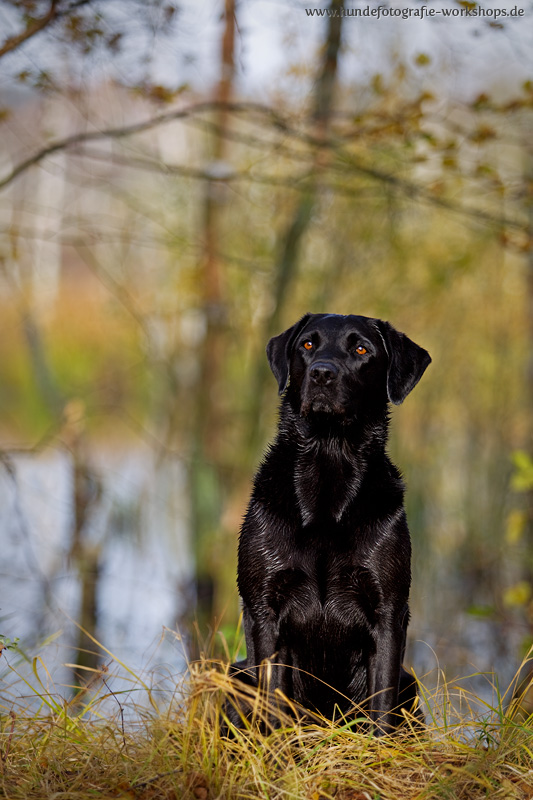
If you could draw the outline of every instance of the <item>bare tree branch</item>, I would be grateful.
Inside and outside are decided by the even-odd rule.
[[[348,164],[348,169],[382,183],[392,186],[408,197],[493,226],[498,229],[508,228],[524,232],[528,231],[527,220],[521,221],[512,217],[497,214],[450,200],[432,193],[428,189],[421,185],[378,169],[369,167],[350,157]],[[91,158],[169,175],[177,175],[198,180],[213,181],[213,176],[206,172],[181,165],[155,161],[136,156],[121,156],[117,154],[107,154],[84,150],[83,155]],[[287,175],[283,178],[251,172],[247,169],[219,178],[224,182],[238,182],[242,181],[286,188],[301,192],[308,191],[306,182],[310,175],[309,171]],[[360,188],[323,181],[322,189],[342,196],[356,197],[361,194]],[[349,174],[346,164],[337,166],[329,165],[330,171],[336,171],[345,176]]]
[[[122,138],[151,129],[165,123],[180,119],[184,119],[194,114],[219,108],[221,104],[216,101],[207,101],[196,104],[185,109],[177,110],[155,116],[147,120],[122,127],[106,129],[99,131],[91,131],[72,135],[54,142],[38,151],[15,166],[0,182],[0,190],[6,187],[29,168],[39,163],[53,153],[68,149],[89,141],[99,141],[114,138]],[[270,116],[273,112],[269,107],[251,103],[231,103],[225,105],[226,109],[234,113],[250,110],[254,110]]]
[[[61,18],[66,16],[82,6],[93,2],[93,0],[78,0],[64,9],[59,8],[59,0],[51,0],[48,12],[42,17],[35,20],[23,31],[19,34],[9,37],[0,48],[0,58],[13,51],[40,32]]]
[[[466,206],[431,193],[425,187],[377,168],[367,166],[344,149],[337,138],[323,139],[297,130],[271,108],[262,104],[246,103],[224,103],[224,108],[229,112],[238,114],[251,111],[271,119],[272,123],[287,135],[297,138],[314,148],[333,149],[343,158],[345,163],[341,165],[329,164],[328,169],[346,174],[348,169],[377,181],[393,186],[407,196],[500,228],[508,227],[522,232],[527,231],[527,221],[521,222],[513,218]],[[79,133],[56,141],[38,151],[15,166],[0,182],[0,190],[8,186],[27,170],[54,153],[89,142],[127,137],[179,119],[188,119],[204,112],[220,108],[221,103],[217,101],[206,101],[178,110],[174,110],[131,125],[115,128]],[[200,170],[134,157],[123,158],[116,155],[109,157],[102,153],[97,158],[125,163],[141,168],[182,175],[202,180],[213,180],[213,176]],[[308,173],[281,179],[264,175],[252,174],[247,171],[224,176],[223,181],[244,180],[288,187],[303,191]],[[261,143],[269,147],[268,143],[226,129],[222,133],[227,137],[257,146]],[[354,188],[332,184],[323,184],[323,188],[348,196],[358,195]],[[214,122],[204,120],[203,124],[213,128],[217,126]],[[93,158],[97,157],[93,150],[89,155]]]
[[[343,138],[331,138],[324,140],[310,134],[306,134],[291,128],[287,121],[283,122],[283,132],[307,144],[313,148],[333,149],[342,160],[342,163],[331,162],[328,166],[329,170],[346,176],[347,169],[369,177],[376,181],[393,186],[407,196],[447,210],[465,215],[500,228],[509,227],[523,232],[528,231],[528,224],[526,220],[522,222],[510,217],[495,214],[448,200],[430,192],[424,186],[376,168],[367,166],[343,147]],[[256,175],[252,176],[248,173],[236,173],[226,180],[248,179],[260,183],[269,183],[273,185],[281,185],[302,191],[306,188],[302,181],[307,175],[290,175],[283,179]],[[229,130],[225,135],[235,141],[253,146],[270,146],[264,140]],[[276,152],[285,154],[294,160],[312,164],[312,159],[300,150],[276,146]],[[350,187],[323,183],[323,187],[340,195],[354,196],[359,193]],[[204,125],[212,127],[214,123],[206,121]],[[172,171],[173,167],[166,165],[167,170]],[[175,167],[176,170],[188,169],[183,167]],[[205,177],[200,174],[199,178]]]
[[[42,17],[37,19],[22,32],[20,34],[9,37],[0,48],[0,58],[14,50],[26,41],[31,38],[49,25],[53,21],[57,18],[57,12],[58,0],[51,0],[50,7],[47,13]]]

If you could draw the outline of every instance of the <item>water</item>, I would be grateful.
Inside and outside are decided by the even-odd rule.
[[[100,451],[90,464],[102,487],[102,494],[91,509],[83,539],[98,551],[101,568],[97,594],[98,620],[97,639],[109,652],[101,651],[101,663],[110,665],[109,684],[115,692],[131,686],[131,675],[117,664],[121,662],[137,675],[164,692],[185,669],[184,647],[176,634],[176,626],[185,609],[185,589],[192,577],[193,563],[187,533],[187,504],[184,466],[176,459],[157,460],[150,448],[122,448]],[[70,454],[60,450],[47,450],[39,455],[17,456],[0,466],[0,635],[20,639],[20,648],[30,657],[42,653],[50,679],[39,665],[48,689],[56,696],[69,696],[73,669],[65,665],[74,661],[80,598],[80,582],[75,561],[69,556],[72,540],[73,514],[73,468]],[[6,705],[28,694],[28,690],[5,665],[17,665],[17,671],[36,682],[31,666],[10,651],[3,656],[0,675],[4,682],[3,701]]]

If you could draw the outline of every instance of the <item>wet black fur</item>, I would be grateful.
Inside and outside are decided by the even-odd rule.
[[[237,585],[242,596],[247,659],[232,666],[232,673],[246,683],[264,685],[271,693],[277,688],[302,707],[329,717],[353,713],[356,705],[366,707],[377,733],[393,729],[399,718],[393,711],[402,705],[412,707],[417,692],[410,676],[402,667],[408,618],[411,546],[403,505],[404,488],[399,472],[386,455],[389,401],[399,405],[416,384],[431,361],[428,353],[384,321],[358,316],[310,314],[269,342],[266,352],[282,398],[278,433],[255,478],[254,488],[240,535]],[[239,725],[239,715],[233,708],[229,716]],[[271,671],[258,667],[268,658]]]

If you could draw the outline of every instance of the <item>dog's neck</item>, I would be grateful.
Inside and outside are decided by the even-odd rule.
[[[281,412],[280,436],[287,430],[296,431],[295,448],[294,487],[304,527],[320,520],[316,519],[317,509],[328,507],[333,521],[340,523],[348,508],[357,496],[369,467],[370,460],[384,453],[388,436],[388,415],[383,413],[361,420],[341,420],[325,415],[304,418],[284,402]],[[327,495],[327,503],[322,501]]]

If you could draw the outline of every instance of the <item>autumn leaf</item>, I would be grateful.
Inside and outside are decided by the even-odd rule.
[[[415,63],[420,66],[426,66],[431,63],[431,58],[425,53],[420,53],[416,56],[415,61]]]

